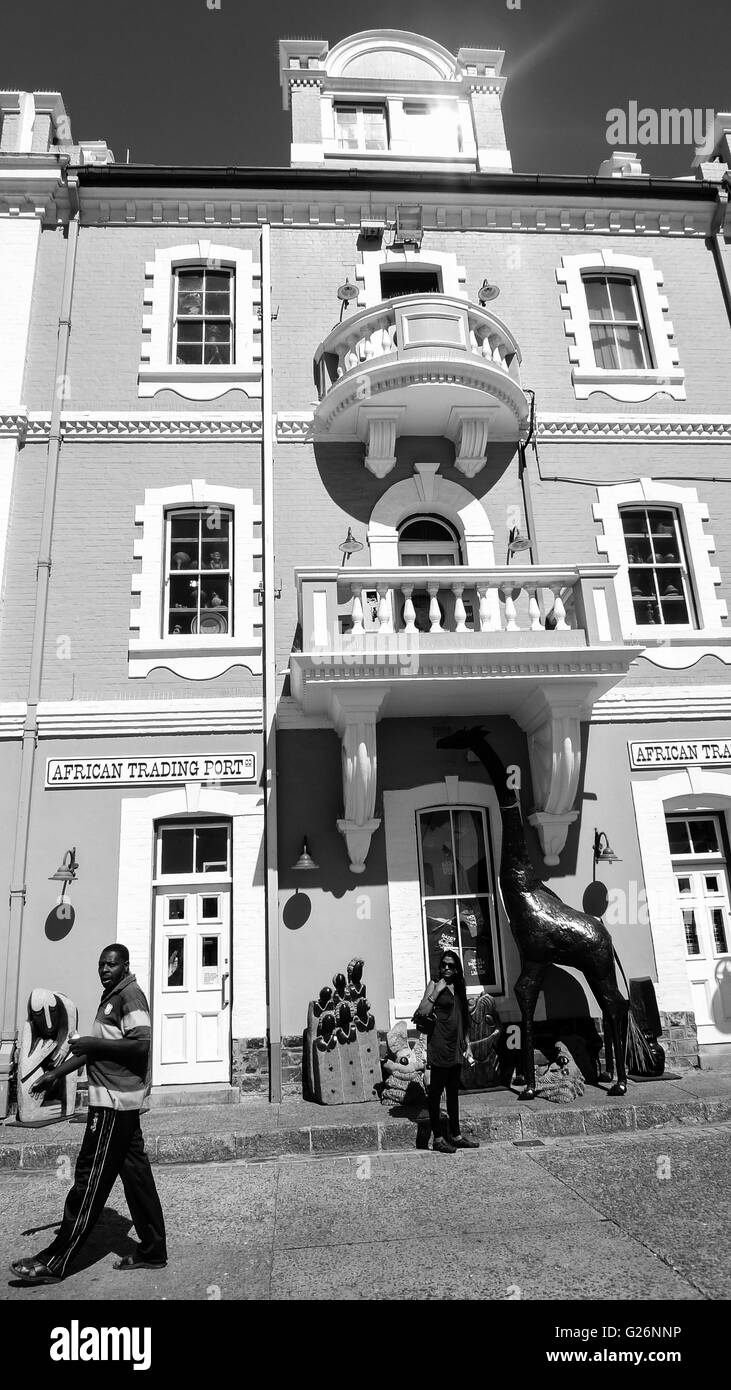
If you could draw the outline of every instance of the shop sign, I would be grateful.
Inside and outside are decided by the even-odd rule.
[[[45,785],[48,789],[115,785],[122,786],[178,785],[193,782],[230,783],[251,782],[256,781],[256,766],[255,755],[250,753],[224,754],[208,753],[172,756],[156,754],[137,758],[98,755],[94,758],[71,759],[47,758]]]
[[[632,742],[628,744],[631,768],[636,769],[645,769],[651,767],[686,766],[699,765],[731,766],[731,742],[704,740],[680,740],[657,742]]]

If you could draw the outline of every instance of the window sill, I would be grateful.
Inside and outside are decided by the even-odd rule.
[[[642,402],[658,394],[665,394],[676,400],[685,400],[684,371],[678,367],[663,371],[654,369],[642,370],[585,369],[574,367],[572,371],[572,379],[577,399],[588,399],[593,393],[603,393],[616,400],[629,403]]]
[[[163,668],[188,679],[197,680],[208,680],[222,675],[233,667],[244,667],[256,676],[262,673],[261,646],[248,647],[236,642],[233,638],[213,641],[203,637],[191,636],[150,643],[132,640],[129,645],[128,674],[131,678],[145,677],[154,670]]]
[[[138,374],[138,396],[151,397],[163,390],[172,390],[187,399],[203,401],[215,399],[231,390],[242,390],[247,396],[262,397],[262,367],[243,368],[235,365],[215,366],[200,366],[171,365],[167,366],[140,366]]]

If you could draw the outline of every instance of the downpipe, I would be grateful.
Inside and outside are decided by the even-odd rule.
[[[21,947],[27,887],[26,883],[35,761],[38,733],[38,706],[41,696],[43,662],[52,558],[52,548],[61,445],[61,417],[64,401],[79,228],[78,178],[68,174],[66,181],[70,203],[61,308],[59,320],[54,383],[36,581],[26,711],[22,734],[18,800],[11,878],[8,940],[5,963],[0,1042],[0,1119],[8,1115],[9,1087],[15,1042],[20,976]]]

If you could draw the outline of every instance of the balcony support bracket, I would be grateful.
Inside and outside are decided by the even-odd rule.
[[[455,467],[467,477],[472,478],[485,466],[487,459],[488,438],[490,419],[494,412],[487,409],[476,411],[467,411],[456,407],[451,413],[449,423],[449,431],[456,440]]]
[[[403,411],[374,407],[360,410],[358,423],[361,430],[366,427],[366,451],[364,461],[366,468],[381,480],[396,466],[396,441],[399,421]]]
[[[516,718],[528,735],[528,746],[536,808],[528,819],[539,835],[546,865],[557,865],[566,842],[569,829],[580,814],[574,806],[578,790],[581,770],[581,717],[586,718],[591,705],[591,685],[587,682],[585,687],[574,688],[570,702],[558,692],[537,690],[520,708]]]
[[[356,874],[363,874],[372,836],[382,823],[374,815],[377,785],[376,724],[382,712],[388,693],[388,687],[375,687],[364,691],[341,689],[333,691],[330,698],[330,717],[341,738],[344,816],[337,821],[337,829],[345,838],[351,871]]]

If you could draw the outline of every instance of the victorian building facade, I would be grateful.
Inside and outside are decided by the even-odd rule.
[[[497,885],[501,824],[492,784],[469,754],[437,750],[437,738],[462,724],[483,724],[519,788],[536,864],[560,898],[604,915],[628,977],[653,979],[671,1057],[686,1062],[731,1043],[728,846],[731,781],[728,598],[731,570],[731,312],[728,195],[731,117],[717,117],[715,153],[683,179],[650,179],[633,154],[613,154],[592,178],[514,174],[502,120],[503,52],[463,48],[456,56],[421,36],[378,30],[338,42],[283,41],[279,74],[292,134],[290,169],[139,169],[49,143],[31,159],[2,155],[18,184],[2,222],[23,263],[11,280],[19,327],[1,341],[12,360],[4,391],[3,799],[18,836],[1,851],[12,904],[6,934],[5,1074],[19,1014],[34,983],[61,989],[90,1011],[97,948],[124,939],[152,996],[155,1084],[270,1085],[274,1098],[298,1080],[291,1044],[302,1029],[308,1001],[351,956],[361,956],[379,1028],[412,1013],[443,946],[459,950],[470,990],[491,992],[504,1019],[516,1020],[517,957]],[[598,1009],[577,978],[556,969],[545,992],[548,1014],[567,1019]],[[49,902],[49,874],[72,845],[81,867],[68,890],[74,921]],[[9,95],[2,149],[22,120],[22,103]],[[41,203],[30,180],[42,167],[49,189]]]

